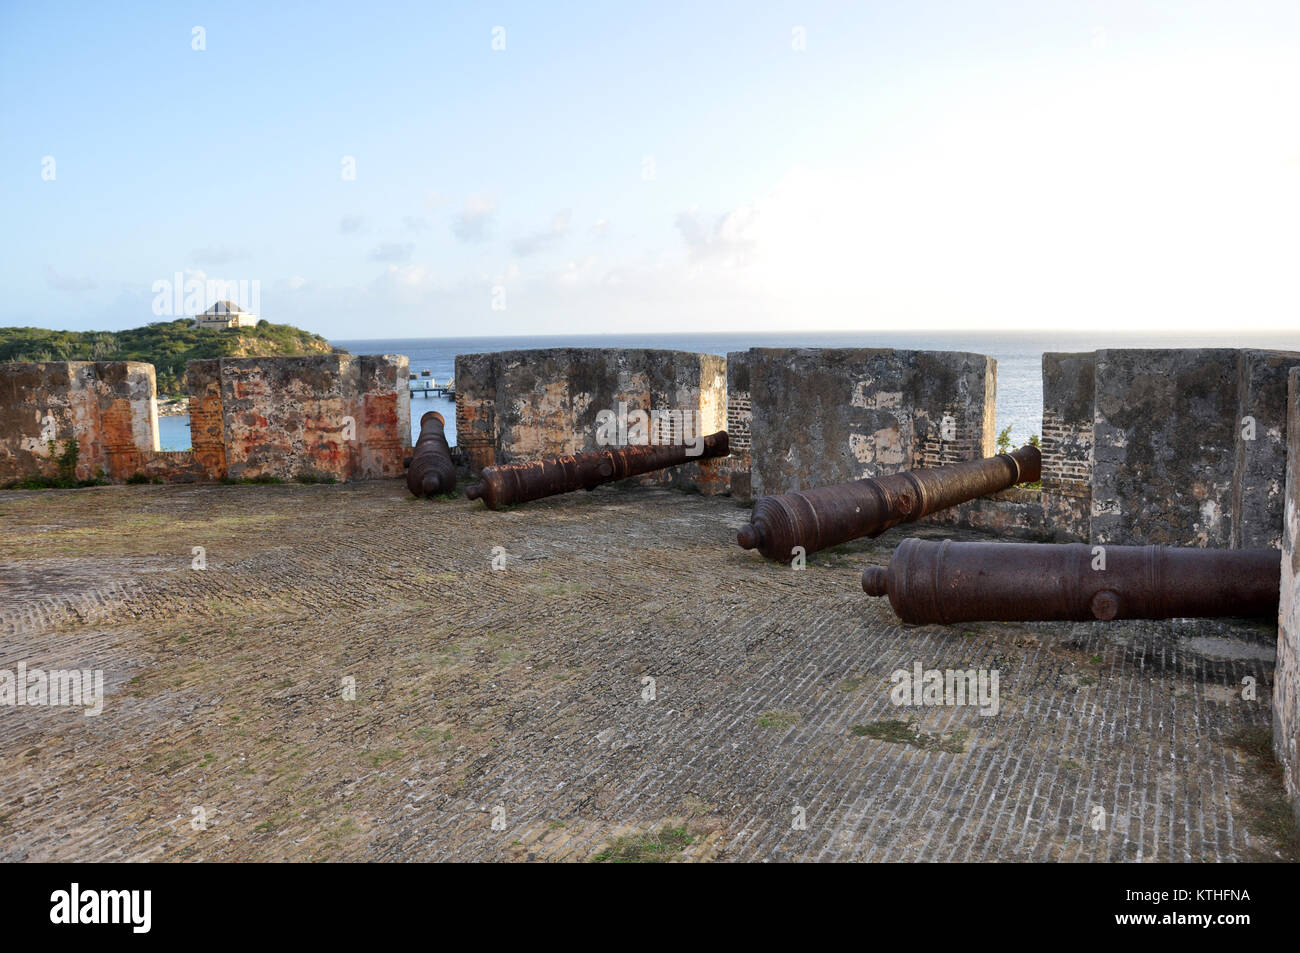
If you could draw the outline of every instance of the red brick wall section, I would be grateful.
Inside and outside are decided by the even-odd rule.
[[[141,470],[141,451],[134,442],[131,402],[124,398],[110,399],[100,413],[107,474],[109,479],[120,482]]]
[[[404,355],[365,355],[360,357],[360,392],[357,418],[358,468],[352,477],[364,479],[398,478],[405,474],[404,462],[410,451],[410,395],[408,387],[409,361]]]
[[[72,389],[68,396],[68,403],[73,422],[73,436],[78,444],[78,455],[75,475],[78,480],[99,477],[107,472],[107,462],[101,416],[99,396],[95,391],[93,366],[79,362],[71,362]]]
[[[155,373],[152,365],[141,362],[98,362],[93,365],[93,382],[88,389],[97,397],[104,469],[109,479],[122,480],[140,471],[142,452],[154,451],[158,446]]]
[[[224,426],[224,412],[221,394],[219,360],[197,360],[187,364],[186,381],[190,396],[191,453],[208,479],[219,480],[227,475]]]

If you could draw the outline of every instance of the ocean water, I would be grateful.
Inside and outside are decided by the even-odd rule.
[[[1041,433],[1042,380],[1040,359],[1045,352],[1089,351],[1103,348],[1258,347],[1300,350],[1300,332],[1263,335],[1182,336],[1097,333],[1038,334],[1007,332],[822,332],[569,335],[400,339],[354,339],[330,341],[354,354],[379,353],[406,354],[413,374],[429,370],[433,379],[443,384],[453,376],[456,355],[502,350],[559,347],[661,348],[720,354],[755,347],[879,347],[968,351],[989,355],[997,360],[996,417],[998,431],[1010,426],[1013,447]],[[427,410],[438,410],[446,417],[448,443],[455,444],[455,410],[453,402],[438,397],[414,397],[411,402],[412,439],[418,436],[418,418]],[[159,418],[160,442],[167,451],[189,448],[188,416]]]
[[[191,448],[190,421],[188,415],[171,415],[158,417],[159,441],[161,450],[168,451],[187,450]]]

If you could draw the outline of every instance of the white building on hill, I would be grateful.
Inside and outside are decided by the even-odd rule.
[[[243,310],[240,306],[228,300],[219,300],[204,312],[194,318],[195,326],[201,328],[221,329],[226,328],[251,327],[257,325],[261,318]]]

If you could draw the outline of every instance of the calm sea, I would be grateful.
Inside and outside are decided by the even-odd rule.
[[[1267,347],[1300,351],[1300,331],[1262,336],[1182,336],[1096,334],[1044,334],[940,332],[909,333],[881,332],[794,332],[772,333],[570,335],[454,338],[334,340],[330,343],[356,354],[391,353],[408,355],[411,372],[418,375],[426,369],[439,384],[453,377],[456,355],[500,350],[563,347],[661,348],[720,354],[755,347],[881,347],[969,351],[989,355],[997,360],[997,429],[1011,428],[1013,447],[1040,433],[1042,392],[1041,357],[1045,351],[1089,351],[1101,348],[1182,347]],[[446,419],[448,442],[455,444],[454,405],[443,398],[412,398],[412,439],[418,436],[418,419],[426,409],[440,410]],[[186,449],[190,446],[188,417],[160,417],[160,440],[164,450]]]

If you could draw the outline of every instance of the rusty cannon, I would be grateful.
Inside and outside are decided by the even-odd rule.
[[[435,411],[428,411],[422,416],[420,422],[421,430],[409,464],[406,481],[409,490],[416,496],[430,497],[451,492],[456,486],[456,473],[444,431],[445,420],[441,414]]]
[[[862,587],[870,596],[887,596],[894,611],[905,623],[949,623],[973,621],[1087,621],[1091,620],[1277,616],[1282,558],[1279,550],[1222,550],[1180,547],[932,541],[908,538],[897,547],[888,568],[870,567],[862,573]]]
[[[693,448],[687,445],[629,446],[554,457],[531,462],[488,466],[482,470],[479,481],[466,488],[466,497],[472,500],[481,498],[489,509],[584,489],[591,490],[599,485],[689,462],[726,456],[729,452],[728,435],[724,430],[704,437],[702,451],[694,454],[687,452]]]
[[[756,549],[769,559],[788,560],[797,545],[810,553],[862,537],[874,538],[892,527],[972,499],[1022,483],[1040,480],[1041,458],[1039,448],[1028,445],[1013,452],[937,468],[911,470],[892,475],[760,498],[754,506],[751,522],[738,530],[737,541],[743,549]]]

